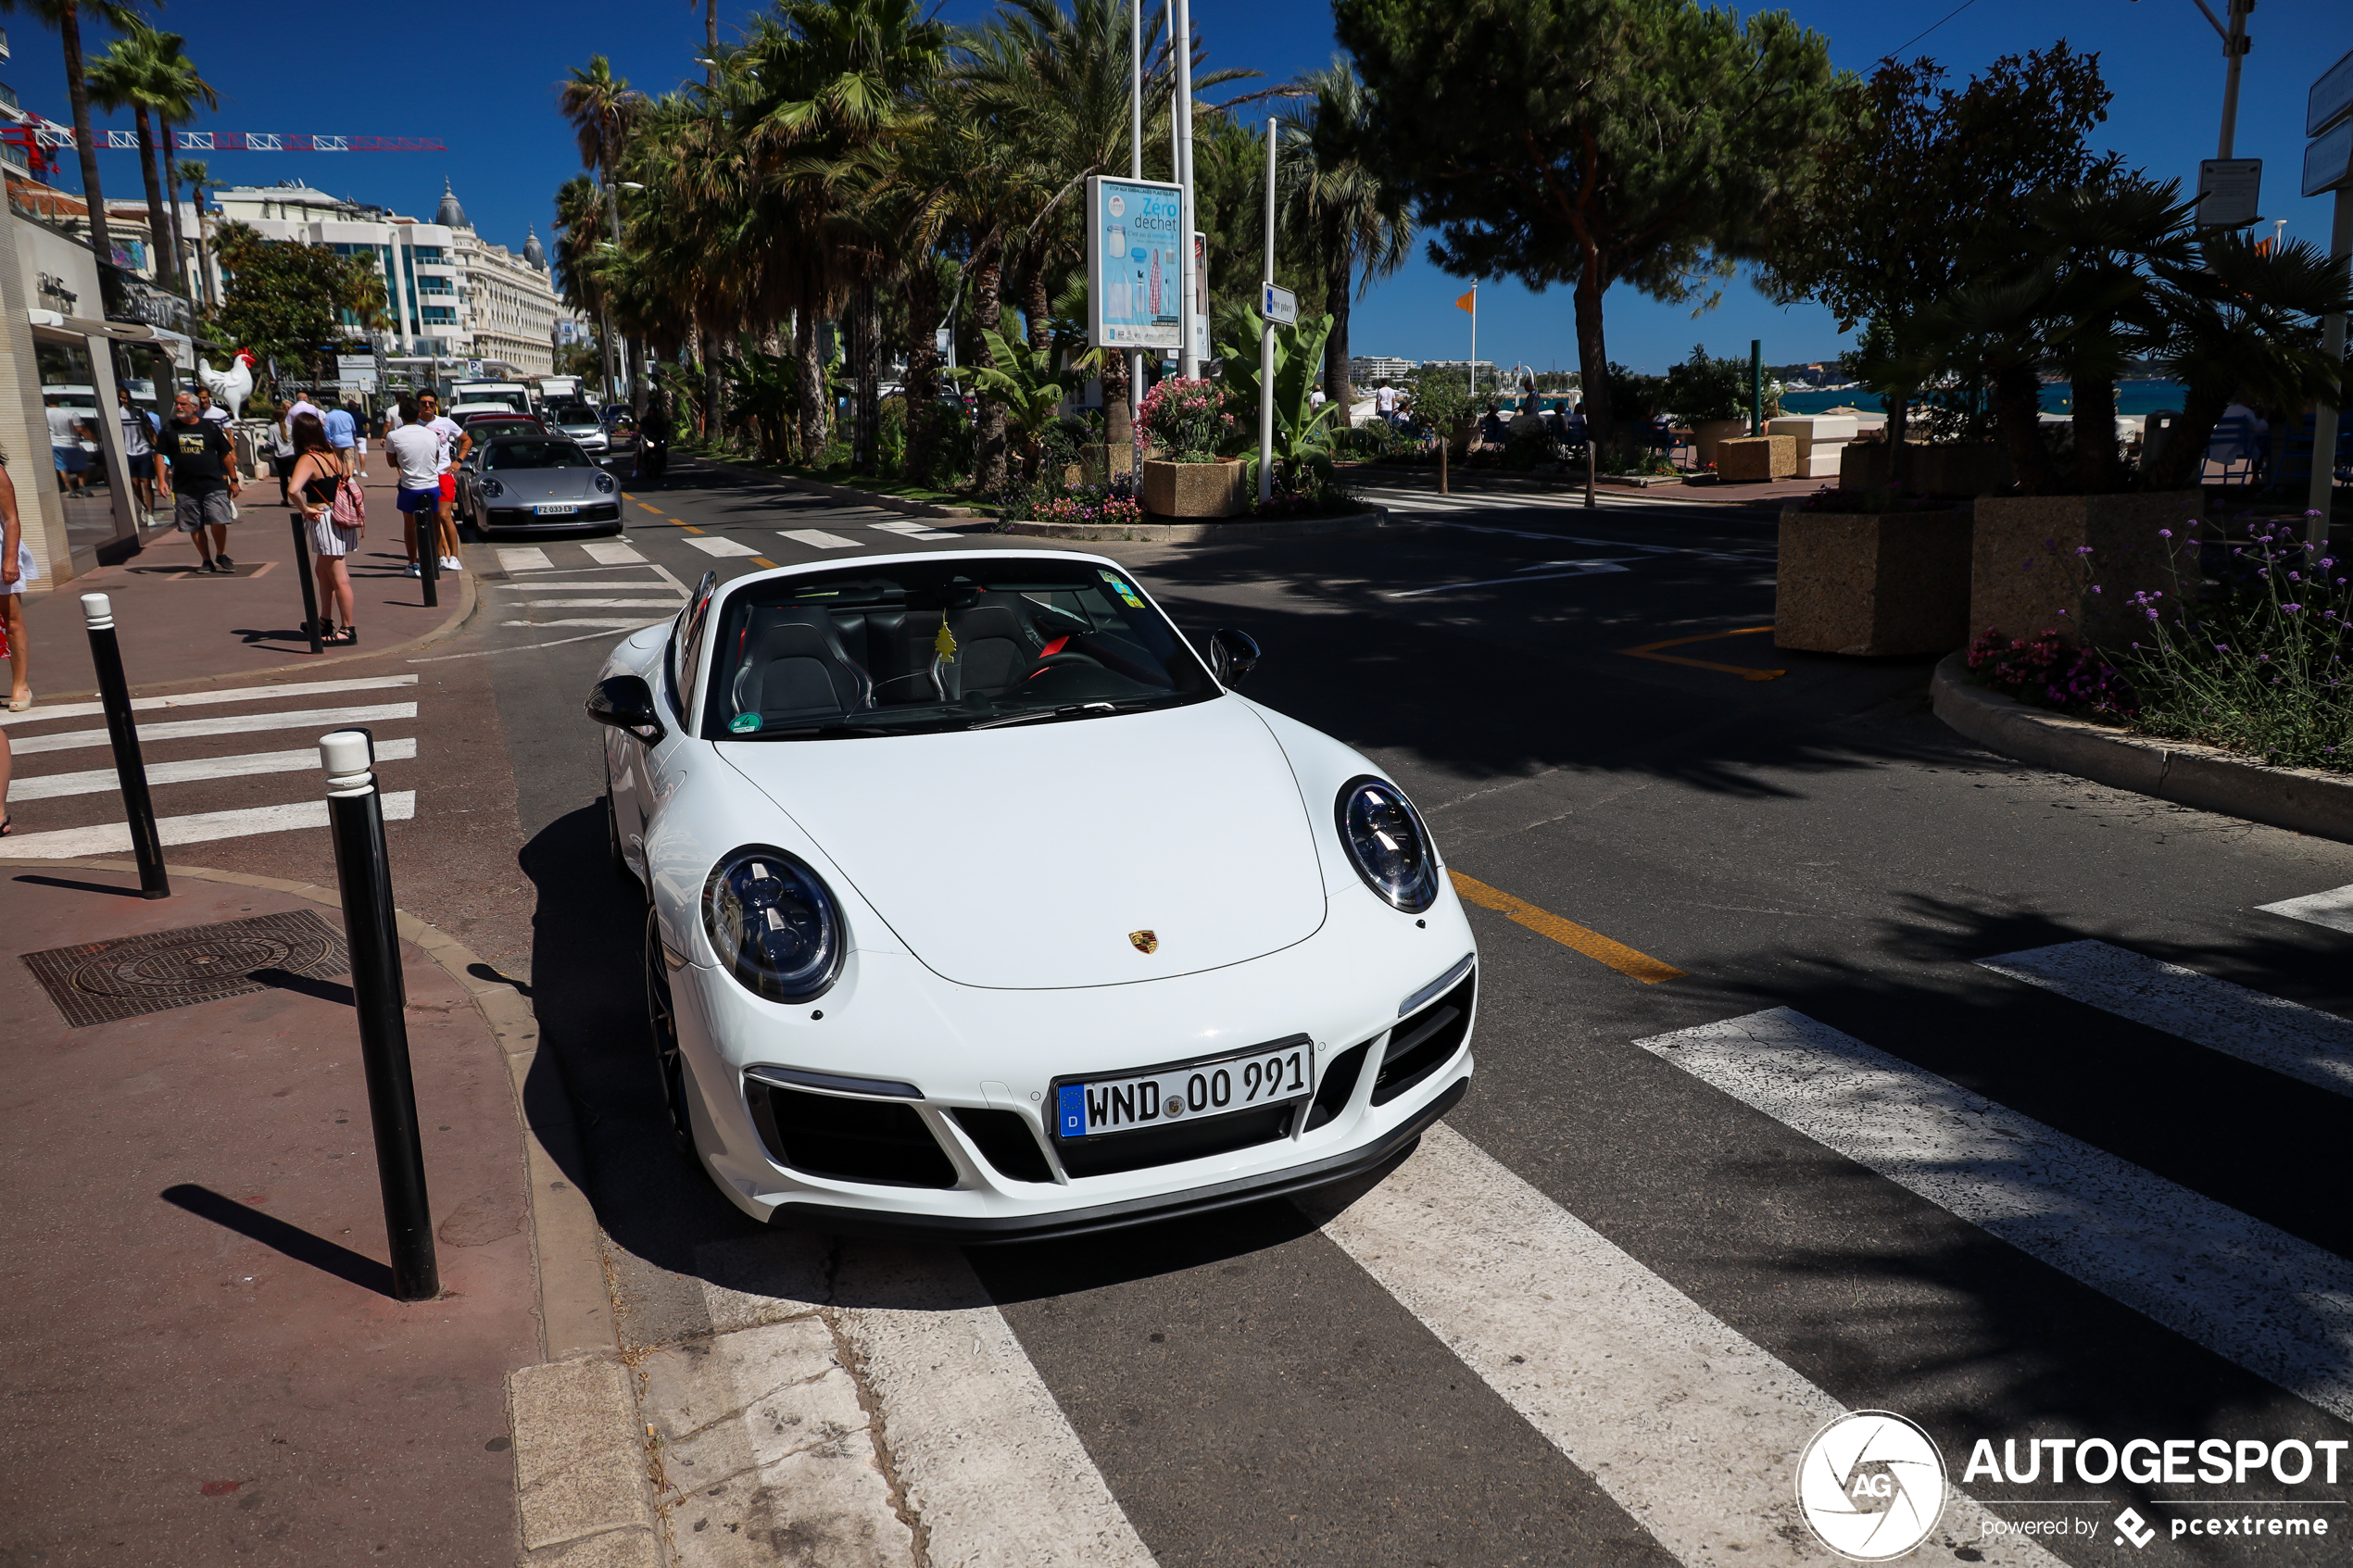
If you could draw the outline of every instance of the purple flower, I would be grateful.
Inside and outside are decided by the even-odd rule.
[[[2172,531],[2169,529],[2159,529],[2158,533],[2159,537],[2170,539],[2174,536]]]
[[[2087,546],[2078,546],[2074,552],[2079,556],[2087,556],[2093,553],[2092,547]]]
[[[2216,653],[2227,653],[2230,651],[2227,645],[2218,645],[2214,646]]]
[[[2291,603],[2283,606],[2283,609],[2286,612],[2292,613],[2300,611],[2303,607],[2299,604]]]
[[[2147,619],[2154,621],[2159,619],[2158,612],[2154,609],[2150,609],[2145,612]]]
[[[2103,591],[2100,585],[2094,583],[2091,587],[2091,591],[2095,594],[2101,594]]]

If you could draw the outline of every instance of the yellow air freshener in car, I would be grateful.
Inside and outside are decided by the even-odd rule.
[[[934,646],[936,657],[952,663],[956,658],[957,645],[947,623],[943,621],[935,638]]]

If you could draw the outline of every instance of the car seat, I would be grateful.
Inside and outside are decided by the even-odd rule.
[[[736,712],[757,712],[771,721],[797,716],[861,711],[872,705],[872,684],[864,670],[847,653],[832,616],[821,606],[798,606],[757,611],[732,688]]]

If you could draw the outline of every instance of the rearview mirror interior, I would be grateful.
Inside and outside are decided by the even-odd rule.
[[[624,675],[608,678],[594,687],[585,706],[590,719],[599,723],[623,730],[650,746],[660,743],[667,734],[656,710],[654,696],[647,682],[638,676]]]
[[[1233,686],[1248,676],[1261,657],[1261,649],[1254,638],[1239,630],[1221,628],[1214,633],[1211,639],[1210,660],[1213,672],[1222,685]]]

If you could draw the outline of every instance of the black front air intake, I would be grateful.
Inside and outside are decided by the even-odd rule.
[[[990,1165],[1010,1180],[1049,1184],[1053,1178],[1043,1151],[1026,1121],[1015,1110],[956,1108],[949,1111]]]
[[[1477,973],[1475,970],[1450,991],[1397,1023],[1390,1032],[1370,1098],[1375,1106],[1388,1103],[1434,1073],[1459,1052],[1466,1036],[1476,998]]]
[[[773,1158],[786,1168],[804,1174],[874,1185],[951,1189],[957,1183],[956,1169],[913,1106],[902,1102],[843,1098],[776,1086],[749,1080],[745,1088],[754,1119]]]

